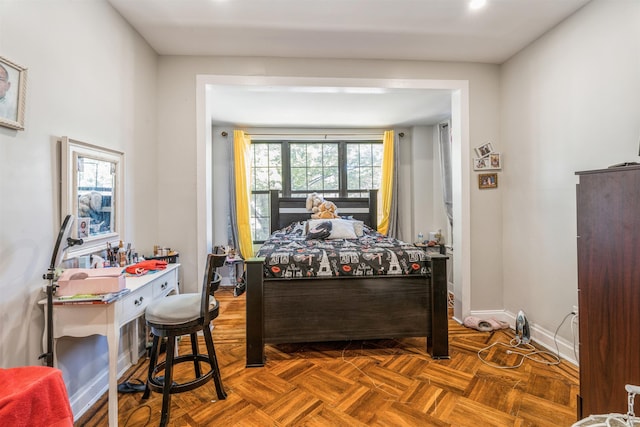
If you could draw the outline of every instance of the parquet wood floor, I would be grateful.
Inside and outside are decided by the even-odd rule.
[[[425,339],[408,339],[266,346],[267,365],[263,368],[245,368],[244,314],[245,296],[235,298],[231,289],[221,288],[216,294],[221,307],[213,333],[224,385],[228,395],[227,400],[217,401],[214,386],[210,383],[190,392],[172,395],[171,426],[185,426],[428,426],[485,427],[489,426],[546,427],[570,426],[576,419],[576,396],[578,392],[578,370],[567,361],[553,367],[527,360],[518,369],[503,369],[487,365],[479,359],[477,352],[495,342],[509,343],[514,331],[480,332],[468,329],[451,320],[449,326],[451,360],[432,360],[425,351]],[[119,394],[119,427],[158,426],[162,395],[155,393],[146,401],[141,401],[141,393]],[[108,425],[106,393],[75,425],[92,427]],[[501,366],[512,366],[519,362],[521,356],[506,353],[506,348],[498,345],[487,352],[486,359]],[[144,358],[120,379],[145,379],[148,364]],[[182,378],[190,364],[183,364],[175,372]],[[181,341],[180,347],[190,344],[187,337]]]

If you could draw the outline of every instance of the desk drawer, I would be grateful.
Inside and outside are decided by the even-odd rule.
[[[174,270],[156,279],[151,283],[151,287],[153,290],[153,297],[154,299],[168,295],[172,290],[177,290],[177,270]]]
[[[153,289],[149,286],[137,290],[126,296],[120,303],[121,308],[120,325],[127,323],[133,319],[143,315],[146,308],[153,298]]]

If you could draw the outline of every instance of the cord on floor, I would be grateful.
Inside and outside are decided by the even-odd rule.
[[[497,342],[490,345],[478,351],[478,357],[484,363],[490,366],[501,369],[514,369],[520,367],[527,360],[551,366],[560,364],[561,362],[557,340],[557,335],[559,330],[565,322],[572,315],[574,320],[578,315],[572,312],[564,317],[562,321],[558,326],[554,334],[554,341],[556,348],[556,354],[543,350],[538,350],[532,345],[528,343],[522,343],[518,337],[512,339],[509,343]],[[506,354],[515,354],[521,356],[516,364],[504,366],[487,360],[484,354],[496,346],[506,347]],[[540,356],[547,356],[553,360],[547,360]],[[575,337],[574,339],[574,355],[575,353]],[[572,335],[573,333],[573,320],[572,322]]]

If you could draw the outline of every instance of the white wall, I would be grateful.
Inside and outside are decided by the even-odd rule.
[[[403,218],[402,223],[406,223],[406,219],[410,220],[411,234],[405,237],[405,241],[412,242],[417,241],[417,235],[421,232],[427,238],[430,231],[434,231],[433,215],[434,193],[433,179],[434,175],[433,166],[439,167],[438,159],[434,157],[436,153],[436,149],[432,126],[417,126],[412,129],[411,138],[410,152],[401,157],[411,167],[399,168],[411,171],[410,186],[399,186],[402,199],[410,189],[411,211],[410,218]]]
[[[46,283],[42,278],[48,267],[54,242],[61,224],[58,196],[58,167],[56,161],[56,139],[62,135],[125,152],[125,239],[140,249],[150,249],[155,242],[158,217],[156,199],[159,188],[156,182],[156,56],[143,39],[104,1],[51,0],[47,1],[0,1],[0,55],[28,68],[25,127],[23,132],[0,127],[0,338],[0,368],[43,363],[37,359],[42,352],[43,312],[37,301],[44,296],[40,291]],[[96,337],[62,341],[59,348],[60,364],[72,400],[79,389],[106,371],[105,339]]]
[[[640,124],[640,2],[633,0],[596,0],[503,65],[501,72],[501,138],[505,152],[503,178],[500,184],[503,189],[503,225],[504,307],[514,313],[521,308],[525,310],[530,321],[552,332],[577,303],[575,171],[604,168],[619,162],[638,161]],[[570,339],[570,331],[565,327],[559,334]]]

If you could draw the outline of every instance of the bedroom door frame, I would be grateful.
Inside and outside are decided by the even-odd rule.
[[[470,168],[462,165],[470,165],[469,118],[469,80],[341,78],[321,78],[278,76],[196,75],[196,126],[197,130],[196,193],[197,212],[196,219],[198,277],[204,272],[206,255],[213,247],[212,214],[212,187],[211,183],[212,171],[212,129],[208,107],[207,85],[262,86],[362,87],[449,90],[451,94],[451,120],[453,171],[452,183],[453,187],[453,244],[455,251],[453,262],[455,305],[454,303],[454,317],[460,322],[470,311],[471,244],[470,219]]]

